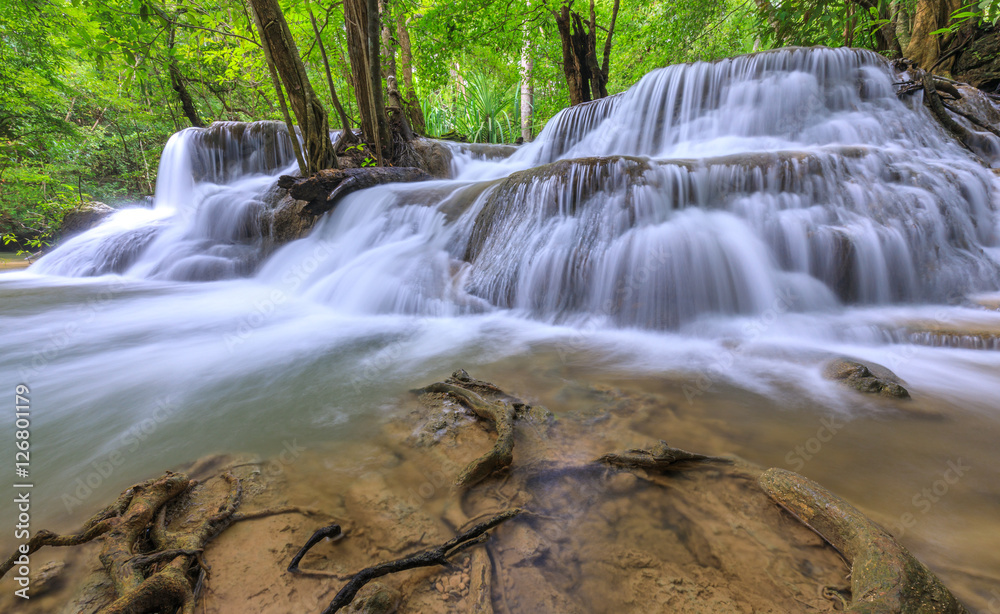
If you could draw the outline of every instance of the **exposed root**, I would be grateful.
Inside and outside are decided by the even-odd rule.
[[[299,565],[300,561],[311,548],[324,539],[336,539],[342,536],[342,531],[340,525],[334,524],[315,531],[302,548],[295,555],[286,570],[291,573],[296,573],[300,572]]]
[[[522,404],[518,402],[512,403],[513,398],[503,394],[500,390],[491,384],[473,379],[463,370],[458,370],[445,382],[435,383],[415,391],[420,394],[437,393],[450,395],[471,410],[477,417],[492,422],[497,432],[497,438],[491,450],[468,465],[461,473],[455,482],[458,486],[468,487],[474,485],[496,472],[509,466],[513,461],[514,431],[514,423],[517,413],[517,406]],[[496,401],[488,401],[469,388],[477,388],[495,391],[501,397]]]
[[[39,530],[28,542],[28,555],[45,546],[71,546],[80,545],[102,535],[108,534],[101,556],[102,562],[107,558],[115,571],[108,569],[117,587],[119,582],[136,581],[132,576],[132,566],[127,563],[132,556],[131,549],[159,507],[188,488],[190,481],[185,475],[167,472],[164,476],[135,485],[124,492],[116,501],[93,516],[83,526],[81,532],[75,535],[61,536],[46,530]],[[0,577],[4,576],[14,565],[21,553],[15,552],[0,567]]]
[[[597,459],[598,462],[618,467],[632,469],[639,468],[660,471],[679,469],[685,464],[695,462],[715,462],[732,464],[732,460],[693,453],[670,447],[665,441],[661,441],[650,450],[636,449],[631,449],[621,453],[606,454]]]
[[[513,509],[497,515],[489,520],[479,524],[441,545],[404,558],[367,568],[352,576],[351,580],[340,590],[323,614],[332,614],[351,603],[360,589],[373,580],[386,575],[420,567],[448,565],[450,557],[463,550],[481,543],[488,531],[505,521],[521,513],[521,509]]]
[[[220,476],[229,483],[229,491],[220,506],[194,499],[196,482],[184,474],[168,472],[162,476],[136,485],[123,492],[117,501],[89,519],[77,535],[61,536],[41,529],[28,543],[28,554],[46,546],[71,546],[83,544],[103,535],[104,541],[99,558],[114,587],[115,600],[101,610],[99,614],[133,614],[160,612],[194,613],[197,591],[207,574],[207,567],[201,557],[205,545],[234,522],[284,513],[315,514],[313,510],[291,507],[260,510],[244,514],[237,514],[243,493],[241,480],[228,472]],[[15,565],[21,552],[17,552],[0,566],[0,578]],[[168,521],[169,509],[174,509],[175,522]]]
[[[929,612],[940,614],[968,614],[966,610],[933,573],[917,560],[884,530],[847,502],[811,480],[788,470],[772,468],[762,474],[757,482],[769,497],[822,537],[841,553],[851,566],[851,588],[853,599],[845,612],[915,614]]]
[[[935,84],[935,80],[929,72],[922,72],[921,79],[925,95],[925,102],[939,122],[967,148],[974,151],[973,147],[974,137],[971,132],[952,118],[947,112]]]

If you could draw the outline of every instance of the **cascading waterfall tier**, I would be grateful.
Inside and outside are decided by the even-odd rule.
[[[98,227],[70,240],[40,260],[31,270],[52,275],[81,276],[120,274],[136,277],[190,281],[215,280],[243,276],[252,272],[261,256],[261,215],[264,209],[262,196],[271,188],[278,173],[290,171],[294,158],[286,127],[280,122],[218,122],[207,128],[188,128],[172,136],[162,154],[153,209],[121,209]]]
[[[67,275],[119,274],[177,279],[213,279],[252,274],[268,285],[294,278],[293,291],[349,312],[454,315],[491,308],[512,309],[540,320],[564,323],[596,322],[625,327],[674,328],[708,314],[755,314],[770,309],[822,310],[842,305],[940,301],[1000,285],[998,179],[944,133],[919,101],[897,98],[893,72],[881,55],[852,49],[794,48],[656,70],[625,93],[560,112],[535,140],[504,161],[467,160],[458,164],[456,181],[375,188],[346,197],[307,237],[276,252],[258,272],[259,235],[252,227],[261,210],[260,196],[291,158],[283,128],[271,124],[227,125],[176,134],[164,154],[154,212],[122,213],[42,259],[35,271]],[[304,258],[317,260],[306,274],[297,273]]]
[[[672,328],[706,313],[753,314],[772,308],[824,309],[842,303],[878,304],[946,300],[970,291],[996,288],[1000,280],[996,178],[949,138],[918,101],[908,104],[896,98],[891,68],[877,53],[846,49],[788,49],[655,71],[622,95],[566,110],[552,120],[536,142],[516,153],[507,166],[521,168],[502,179],[479,201],[464,257],[473,264],[469,290],[496,304],[558,321],[598,317],[622,326]]]

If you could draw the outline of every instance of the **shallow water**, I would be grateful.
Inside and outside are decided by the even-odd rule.
[[[363,440],[392,418],[408,389],[441,379],[460,366],[560,415],[593,415],[596,430],[616,388],[648,398],[635,432],[701,452],[738,454],[758,464],[796,469],[864,508],[957,589],[973,608],[989,611],[992,587],[1000,587],[1000,533],[996,532],[1000,420],[1000,312],[967,302],[966,295],[1000,290],[998,180],[939,132],[921,107],[896,100],[890,71],[870,54],[816,49],[663,70],[620,97],[561,114],[537,141],[501,163],[455,156],[455,182],[374,188],[348,196],[305,237],[270,254],[253,228],[270,185],[290,160],[272,132],[231,127],[176,135],[160,169],[156,208],[122,210],[99,227],[65,243],[27,271],[0,274],[0,387],[30,386],[34,525],[70,528],[132,483],[208,453],[235,451],[270,457],[293,445],[335,454],[337,443]],[[821,377],[823,365],[838,354],[883,364],[904,380],[913,400],[897,403],[872,399]],[[537,165],[587,156],[627,156],[565,163],[562,171],[530,171]],[[13,457],[12,424],[4,423],[0,455]],[[478,181],[495,182],[465,199],[463,189]],[[956,480],[944,481],[951,464],[964,468]],[[14,506],[3,497],[0,514],[12,519]]]

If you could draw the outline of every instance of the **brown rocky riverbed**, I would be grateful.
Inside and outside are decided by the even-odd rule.
[[[318,515],[282,514],[235,523],[208,544],[202,556],[207,572],[199,591],[198,612],[321,612],[353,572],[441,544],[471,524],[514,507],[525,511],[493,530],[485,544],[456,555],[451,568],[427,567],[382,577],[377,588],[401,612],[594,612],[598,611],[781,612],[842,610],[852,599],[849,563],[815,532],[774,503],[756,482],[763,469],[736,456],[709,462],[680,462],[665,469],[615,467],[593,461],[606,454],[654,446],[665,434],[672,445],[710,454],[730,453],[740,425],[704,415],[697,404],[683,404],[662,392],[654,381],[607,381],[586,385],[576,382],[542,385],[538,374],[533,378],[495,380],[533,404],[517,407],[512,465],[466,488],[454,484],[465,467],[495,445],[493,430],[454,397],[443,393],[405,396],[376,437],[327,449],[291,447],[274,459],[256,460],[232,455],[212,457],[178,469],[203,482],[204,501],[225,500],[226,485],[220,476],[228,470],[242,477],[243,497],[239,510],[250,511],[292,505],[319,511]],[[49,578],[36,580],[31,601],[14,600],[11,578],[3,579],[2,610],[22,612],[97,612],[112,594],[101,579],[100,540],[71,549],[46,548],[33,555],[33,569]],[[931,565],[959,597],[971,605],[988,592],[995,575],[970,560],[966,569],[951,568],[932,555]],[[332,522],[341,525],[345,538],[316,545],[301,562],[304,575],[285,572],[290,559],[315,530]],[[829,430],[850,429],[833,418]],[[809,454],[807,438],[798,461]],[[487,389],[482,398],[499,398]]]

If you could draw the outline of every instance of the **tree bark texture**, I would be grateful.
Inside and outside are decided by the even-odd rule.
[[[422,135],[426,133],[426,125],[420,102],[413,84],[412,57],[411,43],[406,18],[402,12],[397,17],[397,37],[400,48],[400,61],[399,70],[401,74],[403,84],[402,93],[405,109],[411,128]]]
[[[593,0],[589,4],[589,19],[585,22],[580,14],[571,9],[575,0],[566,0],[554,14],[562,44],[563,68],[567,83],[571,106],[606,96],[612,36],[620,2],[615,1],[612,18],[604,46],[603,62],[599,63],[598,59],[596,11]]]
[[[312,88],[286,21],[276,0],[248,0],[257,18],[262,44],[267,46],[274,65],[285,87],[291,108],[295,116],[305,142],[307,171],[312,173],[325,168],[337,168],[337,161],[333,145],[330,140],[327,113]]]
[[[391,145],[383,97],[379,53],[379,25],[377,0],[344,0],[344,11],[347,34],[348,51],[356,99],[358,103],[362,132],[365,138],[375,151],[380,163],[392,156]]]
[[[931,32],[947,26],[950,19],[950,15],[961,7],[961,0],[918,0],[915,11],[910,41],[905,51],[905,56],[913,61],[921,68],[929,70],[934,66],[941,54],[951,40],[952,35],[932,35]],[[948,66],[941,66],[936,72],[948,72],[950,68],[950,61]]]

